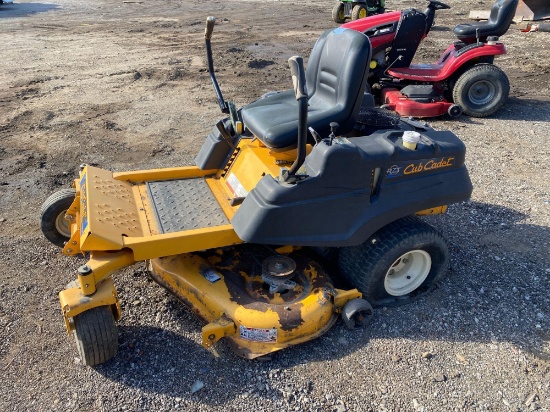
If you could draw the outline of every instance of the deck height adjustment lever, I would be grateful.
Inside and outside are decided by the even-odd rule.
[[[333,140],[336,136],[336,133],[339,126],[339,124],[335,122],[331,122],[329,125],[331,130],[331,132],[329,136],[329,146],[332,146]]]

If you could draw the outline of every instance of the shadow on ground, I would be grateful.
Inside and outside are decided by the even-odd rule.
[[[191,401],[221,406],[229,399],[256,388],[256,378],[262,371],[273,382],[278,378],[274,375],[297,365],[343,358],[357,351],[366,351],[367,356],[382,355],[369,353],[370,341],[399,339],[447,342],[483,342],[489,344],[511,344],[532,355],[542,363],[550,363],[550,331],[540,326],[539,321],[549,316],[548,276],[539,269],[549,267],[548,258],[535,244],[550,241],[550,229],[521,223],[526,216],[516,211],[499,206],[475,202],[467,202],[456,206],[452,213],[430,218],[430,222],[451,239],[452,267],[449,276],[430,293],[407,306],[377,309],[372,323],[367,328],[348,330],[340,320],[326,335],[315,340],[273,354],[265,361],[241,359],[231,352],[228,345],[222,342],[218,343],[219,358],[215,357],[195,342],[173,332],[154,327],[120,327],[120,351],[116,358],[96,368],[97,372],[109,379],[140,390],[185,398]],[[200,323],[189,318],[189,312],[183,305],[169,305],[181,328],[194,330],[200,335]],[[279,389],[256,391],[263,397],[276,400],[284,396]],[[200,394],[192,394],[191,387],[198,381],[206,383]],[[464,242],[475,243],[475,247],[461,248]],[[507,223],[504,227],[499,223],[504,217]],[[494,262],[490,267],[485,266],[487,261]]]
[[[511,97],[502,109],[499,110],[493,117],[503,120],[534,121],[545,122],[550,122],[550,103],[548,100],[544,100],[525,98]]]

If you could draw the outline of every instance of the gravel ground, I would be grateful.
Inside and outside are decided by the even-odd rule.
[[[122,302],[123,316],[119,323],[119,354],[112,360],[95,368],[83,367],[65,331],[56,295],[85,260],[67,258],[41,237],[37,222],[40,205],[51,192],[69,185],[82,161],[115,170],[189,165],[219,114],[204,66],[202,36],[204,17],[215,13],[220,20],[213,42],[222,90],[242,104],[268,91],[290,87],[286,58],[293,54],[307,55],[317,35],[335,25],[330,22],[331,1],[159,1],[142,3],[63,1],[52,3],[22,2],[0,6],[3,58],[0,62],[0,332],[0,410],[72,410],[314,411],[550,411],[550,259],[550,192],[549,175],[550,97],[550,33],[521,33],[514,27],[504,39],[510,52],[496,61],[509,75],[512,86],[510,101],[491,119],[432,120],[433,128],[453,130],[467,144],[467,163],[475,189],[470,202],[451,206],[446,215],[427,218],[451,243],[452,271],[434,292],[407,306],[377,310],[369,328],[350,331],[340,321],[321,338],[274,354],[269,361],[240,360],[222,341],[219,359],[201,347],[200,323],[184,306],[149,278],[141,263],[114,276]],[[424,60],[435,59],[452,39],[451,27],[467,19],[469,9],[489,9],[490,1],[464,0],[437,18],[436,27],[417,55]],[[423,1],[388,1],[388,8],[423,7]]]

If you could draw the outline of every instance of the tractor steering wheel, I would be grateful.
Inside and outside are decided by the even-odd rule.
[[[436,0],[428,0],[428,8],[433,8],[434,10],[438,10],[448,9],[452,8],[448,5]]]

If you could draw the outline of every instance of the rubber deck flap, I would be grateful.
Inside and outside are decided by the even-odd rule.
[[[168,233],[223,225],[229,223],[226,217],[203,178],[148,182],[147,188],[161,233]]]

